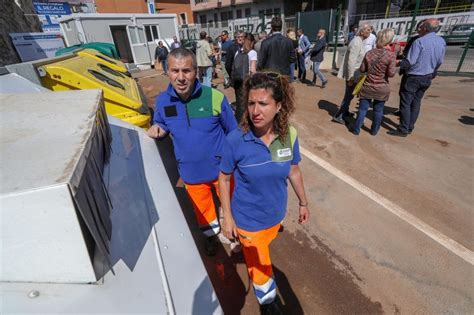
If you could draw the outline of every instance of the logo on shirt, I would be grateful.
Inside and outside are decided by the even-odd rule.
[[[291,156],[291,149],[289,148],[285,148],[281,149],[278,149],[277,151],[277,155],[279,158]]]

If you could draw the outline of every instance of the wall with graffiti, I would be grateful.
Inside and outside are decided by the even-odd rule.
[[[396,33],[396,40],[403,41],[408,37],[412,21],[412,17],[402,17],[400,18],[377,19],[373,20],[361,20],[359,23],[359,27],[365,24],[369,24],[373,26],[377,32],[380,30],[387,28],[393,28]],[[420,21],[431,18],[439,19],[441,28],[438,33],[441,35],[446,35],[453,26],[459,24],[474,23],[474,12],[469,12],[456,13],[446,14],[430,15],[416,16],[415,23],[413,30],[414,31],[416,26]]]
[[[267,17],[253,16],[254,17],[243,18],[225,22],[198,24],[190,26],[181,26],[179,29],[180,38],[188,40],[198,40],[200,31],[206,31],[207,35],[215,38],[220,35],[223,30],[227,30],[232,38],[234,31],[241,30],[255,34],[264,31],[269,33],[271,28],[270,26],[271,18]],[[283,14],[281,19],[284,19]]]

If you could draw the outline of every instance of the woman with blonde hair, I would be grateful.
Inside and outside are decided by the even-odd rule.
[[[389,44],[392,42],[394,35],[393,29],[385,29],[378,32],[376,40],[376,48],[371,50],[366,54],[360,67],[361,72],[365,72],[367,76],[359,93],[360,100],[358,114],[352,131],[355,135],[359,134],[369,107],[373,105],[373,114],[371,130],[371,135],[375,136],[379,130],[383,119],[384,104],[388,100],[390,93],[389,77],[395,76],[395,66],[396,56],[390,49]]]
[[[294,90],[285,76],[270,72],[262,72],[251,75],[243,84],[243,102],[246,108],[240,127],[228,134],[222,151],[219,180],[220,197],[224,216],[222,231],[227,238],[240,240],[249,276],[252,282],[256,296],[264,314],[281,314],[276,299],[276,284],[273,275],[269,245],[277,236],[280,225],[286,214],[288,194],[287,182],[290,182],[299,200],[299,224],[305,223],[309,218],[308,202],[306,198],[302,175],[298,165],[301,160],[296,130],[291,126],[289,119],[295,108]],[[234,177],[234,189],[231,202],[230,193],[230,185],[232,173]]]

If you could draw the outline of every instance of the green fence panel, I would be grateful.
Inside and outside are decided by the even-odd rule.
[[[325,29],[328,36],[329,42],[332,42],[330,34],[333,32],[335,25],[335,10],[322,10],[320,11],[316,11],[304,12],[298,13],[298,19],[297,24],[299,28],[303,28],[305,34],[309,39],[312,43],[316,40],[316,36],[319,29]]]

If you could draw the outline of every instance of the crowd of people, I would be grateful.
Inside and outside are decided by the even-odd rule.
[[[436,35],[439,25],[439,19],[427,19],[419,23],[417,27],[417,35],[410,40],[398,57],[392,52],[390,46],[395,34],[393,29],[384,29],[375,34],[372,26],[364,25],[358,30],[355,36],[351,39],[337,77],[345,80],[345,93],[339,109],[333,117],[333,121],[345,125],[347,122],[346,118],[352,115],[349,110],[351,100],[358,94],[360,101],[356,121],[350,129],[353,134],[358,135],[361,129],[368,109],[372,105],[374,113],[370,134],[375,136],[379,130],[383,119],[384,106],[390,95],[389,78],[394,76],[398,66],[402,77],[399,94],[400,98],[399,110],[400,123],[396,130],[390,130],[388,134],[394,136],[405,137],[413,132],[420,111],[422,97],[431,84],[444,60],[446,43],[440,36]]]
[[[326,46],[326,30],[320,29],[312,46],[302,29],[282,34],[282,19],[272,18],[270,34],[259,34],[257,40],[253,34],[237,31],[232,42],[227,31],[222,32],[217,50],[205,32],[201,32],[195,53],[178,46],[166,52],[166,64],[162,65],[170,80],[167,90],[157,96],[152,126],[147,132],[151,138],[161,138],[171,134],[179,172],[193,206],[196,219],[205,238],[204,247],[207,255],[212,256],[217,253],[219,241],[236,241],[240,243],[255,294],[263,314],[281,314],[271,262],[269,245],[277,236],[288,207],[288,181],[294,190],[299,201],[298,208],[299,224],[307,222],[310,214],[301,171],[298,166],[301,159],[297,131],[290,123],[290,118],[295,109],[295,80],[314,86],[319,77],[323,89],[328,81],[320,69]],[[427,20],[418,27],[418,37],[398,60],[390,48],[395,32],[391,29],[384,29],[375,34],[368,24],[354,31],[338,75],[345,80],[345,92],[340,108],[332,120],[345,125],[353,95],[359,95],[360,100],[357,118],[352,130],[355,135],[359,133],[368,109],[372,103],[375,112],[370,134],[376,135],[382,123],[384,105],[390,94],[389,78],[394,76],[398,65],[404,73],[400,90],[400,126],[392,135],[405,136],[412,132],[419,113],[421,99],[443,60],[445,46],[434,33],[438,20]],[[231,106],[224,94],[213,87],[212,82],[215,64],[221,62],[225,88],[233,86],[236,98],[235,109]],[[223,215],[222,227],[214,200],[212,191],[218,194]],[[161,62],[165,56],[160,44],[155,57]],[[313,80],[306,83],[306,73],[313,65]],[[295,64],[298,68],[298,76],[294,78]]]

